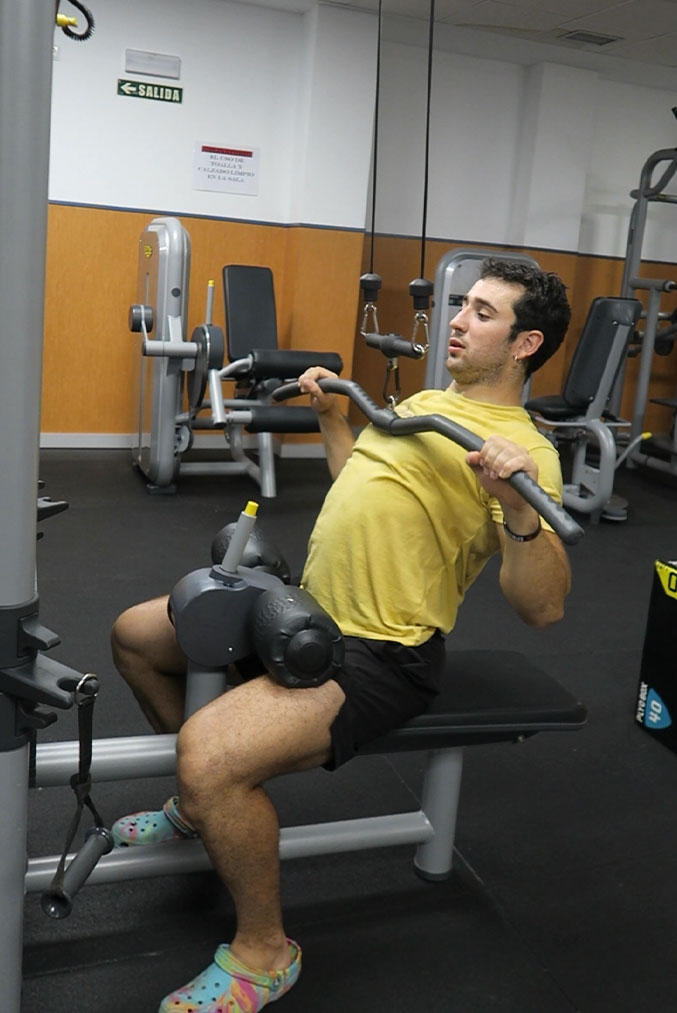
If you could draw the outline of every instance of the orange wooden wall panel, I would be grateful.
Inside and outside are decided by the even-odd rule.
[[[139,236],[153,216],[147,213],[53,205],[49,209],[41,431],[48,433],[132,433],[136,426],[135,358],[139,351],[139,337],[128,330],[128,309],[140,297],[136,291]],[[362,241],[362,233],[265,225],[186,217],[181,219],[191,238],[191,263],[188,334],[204,319],[208,280],[215,280],[214,323],[224,324],[221,270],[227,262],[270,265],[275,280],[280,346],[338,350],[350,371],[352,356]]]
[[[42,415],[41,426],[43,432],[89,432],[106,433],[131,432],[134,428],[130,397],[133,380],[133,354],[136,342],[127,325],[128,307],[136,298],[136,254],[139,232],[139,218],[132,213],[114,212],[98,209],[49,206],[47,241]]]
[[[139,235],[154,216],[146,212],[50,205],[48,223],[42,415],[41,430],[46,433],[132,433],[136,426],[135,358],[138,354],[139,338],[128,331],[128,307],[139,299],[136,288]],[[191,268],[188,335],[203,320],[208,279],[215,280],[214,323],[224,324],[221,270],[226,263],[250,263],[271,266],[275,281],[280,346],[338,351],[344,361],[344,376],[352,376],[381,404],[386,362],[379,352],[367,348],[360,334],[363,304],[358,278],[370,268],[371,240],[358,231],[254,224],[186,216],[181,219],[191,237]],[[619,293],[624,263],[617,259],[548,251],[529,250],[544,269],[558,272],[568,286],[573,321],[561,350],[533,377],[533,395],[559,392],[592,298]],[[412,336],[414,317],[408,284],[420,275],[421,241],[402,237],[375,236],[373,269],[384,279],[377,306],[380,331]],[[677,386],[677,351],[666,357],[653,357],[650,396],[673,397]],[[399,359],[402,396],[410,395],[424,383],[425,362]],[[426,247],[425,275],[433,281],[437,262],[450,249],[471,245],[428,240]],[[629,360],[621,410],[627,419],[632,412],[639,359]],[[663,432],[670,423],[670,410],[649,404],[646,419],[647,426]],[[644,263],[643,276],[677,279],[677,265]],[[677,305],[677,295],[664,296],[660,308],[671,312]]]
[[[532,396],[559,393],[593,297],[620,294],[624,262],[618,259],[542,250],[522,250],[515,246],[512,252],[528,252],[544,270],[557,272],[566,283],[572,310],[572,321],[562,347],[532,378]],[[394,332],[410,339],[413,329],[413,306],[408,291],[409,283],[420,274],[421,241],[402,237],[377,237],[374,244],[374,269],[384,281],[377,304],[379,327],[382,333]],[[357,332],[354,359],[354,378],[381,404],[385,376],[386,358],[368,347]],[[666,357],[653,356],[650,397],[674,397],[677,386],[677,350]],[[402,397],[410,396],[424,384],[425,362],[399,358]],[[426,245],[426,277],[434,281],[436,263],[451,249],[462,249],[474,244],[429,241]],[[621,410],[625,418],[631,418],[635,395],[639,358],[631,358],[628,363]],[[656,431],[666,431],[670,421],[670,409],[648,403],[645,419],[646,425]],[[641,273],[645,277],[659,277],[677,281],[677,265],[643,263]],[[369,271],[371,264],[371,240],[365,237],[362,272]],[[665,295],[660,308],[670,313],[677,304],[677,295]],[[359,425],[359,412],[351,407],[350,420]]]

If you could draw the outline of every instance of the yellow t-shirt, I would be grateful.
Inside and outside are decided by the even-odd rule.
[[[349,459],[329,491],[310,538],[308,557],[301,582],[348,635],[417,645],[427,640],[437,628],[446,635],[454,626],[459,605],[489,558],[499,550],[497,524],[502,522],[501,504],[486,493],[465,461],[467,451],[439,433],[424,433],[393,437],[369,424],[360,434]],[[526,411],[520,407],[480,403],[449,390],[425,390],[404,401],[397,409],[400,416],[438,414],[452,419],[484,439],[496,432],[525,447],[539,467],[539,484],[559,503],[563,492],[559,456],[550,442],[537,431]]]

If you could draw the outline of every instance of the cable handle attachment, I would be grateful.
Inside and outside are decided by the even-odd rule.
[[[378,335],[379,329],[376,306],[378,298],[378,293],[382,285],[382,280],[380,276],[374,273],[366,273],[360,277],[360,285],[365,303],[361,331],[361,335],[366,338],[369,331],[369,321],[371,316],[372,324],[372,331]]]
[[[84,883],[101,856],[110,852],[114,844],[111,832],[106,827],[90,796],[92,783],[91,770],[93,738],[93,708],[99,689],[99,682],[96,676],[90,673],[82,676],[75,687],[74,698],[78,715],[79,745],[79,758],[78,771],[70,777],[70,785],[76,798],[76,808],[67,832],[66,841],[51,884],[42,896],[41,905],[45,913],[54,918],[64,918],[71,912],[73,897]],[[85,805],[89,810],[94,820],[94,827],[87,832],[84,844],[67,865],[70,849],[79,827]]]
[[[412,297],[415,312],[414,319],[414,324],[411,342],[412,349],[416,349],[421,357],[426,354],[430,346],[428,320],[428,313],[434,290],[434,284],[429,280],[422,277],[412,281],[409,286],[409,292]],[[417,340],[418,334],[422,328],[424,336],[424,343]]]

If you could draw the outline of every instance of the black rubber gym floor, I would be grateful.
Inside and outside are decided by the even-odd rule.
[[[289,861],[282,866],[287,931],[304,947],[304,974],[279,1007],[289,1013],[428,1011],[440,1013],[668,1013],[677,1005],[677,861],[677,756],[635,725],[634,709],[654,561],[677,558],[677,490],[632,472],[620,471],[616,488],[631,502],[626,523],[587,525],[584,540],[570,551],[574,582],[563,623],[544,631],[529,630],[511,611],[497,587],[495,560],[470,592],[448,647],[515,649],[534,659],[586,702],[589,724],[583,732],[539,735],[521,745],[501,744],[467,749],[454,872],[447,882],[431,885],[414,876],[410,847]],[[247,478],[184,478],[177,496],[150,496],[125,451],[49,451],[40,455],[44,494],[70,502],[68,511],[45,522],[37,553],[42,622],[63,638],[51,655],[81,671],[98,673],[102,686],[95,714],[95,735],[145,734],[145,721],[112,666],[108,641],[112,621],[129,604],[168,591],[185,572],[208,564],[211,537],[258,492]],[[229,897],[214,875],[205,873],[83,888],[68,919],[53,922],[42,913],[37,895],[26,897],[23,1013],[156,1013],[161,998],[207,965],[217,944],[233,934],[233,912]],[[423,759],[418,754],[360,758],[333,775],[322,771],[276,781],[271,787],[284,826],[415,808]],[[261,500],[260,523],[279,543],[294,572],[302,566],[306,541],[328,484],[324,461],[280,460],[276,500]],[[30,857],[60,852],[75,804],[69,788],[30,792]],[[108,824],[121,814],[159,805],[173,789],[170,779],[94,785],[93,798]],[[40,740],[76,738],[76,715],[66,711]],[[406,552],[406,539],[391,551]]]

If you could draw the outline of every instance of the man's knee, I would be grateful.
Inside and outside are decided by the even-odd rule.
[[[217,730],[207,716],[208,707],[196,712],[184,723],[179,731],[176,744],[177,764],[177,777],[182,787],[181,793],[200,794],[204,792],[209,793],[224,786],[239,775],[238,750],[234,740],[238,739],[233,729],[229,729],[225,720]]]
[[[122,613],[115,621],[111,630],[111,642],[115,652],[121,652],[132,651],[139,646],[142,635],[142,626],[137,615],[141,606],[133,606]]]
[[[170,675],[185,674],[186,661],[176,642],[175,632],[169,620],[167,612],[167,598],[161,598],[142,603],[131,607],[122,613],[114,623],[111,632],[111,645],[115,662],[124,677],[128,670],[135,670],[139,664]]]

